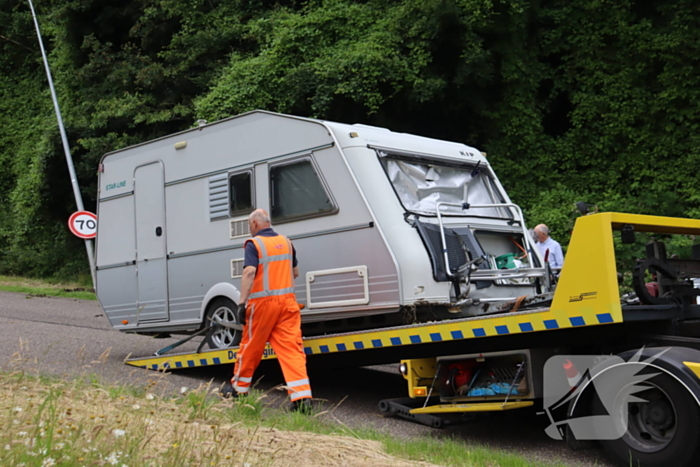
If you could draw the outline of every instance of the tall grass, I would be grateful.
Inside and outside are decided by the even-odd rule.
[[[31,279],[13,276],[4,276],[0,275],[0,291],[20,293],[36,296],[54,296],[81,299],[90,300],[96,300],[95,294],[90,283],[86,284],[79,282],[71,282],[54,279]]]
[[[310,415],[292,413],[264,403],[269,394],[254,391],[251,395],[233,400],[223,400],[216,394],[219,389],[206,384],[195,390],[184,388],[178,393],[161,395],[149,392],[152,388],[101,384],[96,378],[68,381],[31,377],[21,371],[0,373],[0,465],[22,467],[115,466],[119,467],[290,466],[421,466],[436,465],[509,467],[532,465],[522,458],[453,440],[443,441],[432,439],[398,440],[372,430],[354,430],[334,421],[333,408]]]
[[[0,372],[0,466],[34,467],[115,466],[119,467],[244,466],[253,467],[278,466],[405,466],[428,465],[509,467],[534,465],[520,457],[455,440],[439,440],[431,438],[398,439],[371,429],[346,427],[334,415],[335,407],[328,407],[310,416],[281,410],[270,402],[274,394],[254,391],[250,395],[233,400],[223,400],[216,394],[218,389],[206,384],[194,390],[185,388],[175,393],[158,393],[160,374],[142,387],[127,385],[105,385],[93,374],[70,381],[30,376],[21,369],[24,363],[22,349],[11,358],[11,372]],[[52,295],[94,299],[94,294],[80,289],[76,284],[0,276],[0,289],[37,295]],[[107,354],[103,354],[95,363],[100,363]]]

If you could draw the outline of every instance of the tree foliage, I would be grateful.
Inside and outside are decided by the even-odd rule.
[[[467,143],[487,152],[511,198],[525,209],[529,223],[547,222],[557,239],[566,244],[573,221],[573,202],[583,200],[597,204],[601,210],[700,217],[700,197],[692,172],[699,162],[700,114],[700,4],[691,0],[348,0],[230,0],[35,0],[86,207],[94,209],[97,164],[104,153],[191,127],[198,118],[213,120],[257,108],[351,123],[361,122],[417,134]],[[64,223],[75,206],[28,4],[18,0],[0,0],[0,121],[4,130],[0,137],[0,271],[36,275],[86,270],[82,243],[69,235]]]

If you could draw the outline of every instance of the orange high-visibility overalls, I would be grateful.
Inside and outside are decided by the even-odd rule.
[[[300,323],[300,309],[297,303],[294,291],[293,262],[293,252],[291,244],[287,238],[281,235],[271,237],[256,236],[246,242],[253,241],[257,250],[259,262],[246,309],[246,322],[234,369],[234,375],[231,381],[234,389],[239,393],[248,393],[254,373],[261,359],[266,343],[269,342],[277,356],[283,372],[291,401],[312,397],[311,389],[306,370],[306,358],[303,347]]]

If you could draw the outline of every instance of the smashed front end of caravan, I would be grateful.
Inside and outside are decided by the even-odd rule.
[[[547,305],[551,300],[555,277],[554,272],[545,268],[531,235],[526,228],[521,209],[510,201],[483,154],[471,152],[471,157],[456,160],[375,148],[378,158],[404,211],[404,219],[420,238],[429,257],[432,277],[435,282],[449,285],[449,295],[420,297],[423,288],[417,285],[407,302],[418,308],[431,309],[436,318],[445,317],[444,311],[453,317],[458,317],[509,312]]]

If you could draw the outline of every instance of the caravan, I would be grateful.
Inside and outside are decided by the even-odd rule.
[[[150,335],[197,332],[211,320],[233,321],[243,266],[244,243],[249,237],[247,218],[255,207],[268,210],[275,230],[291,238],[298,253],[300,274],[294,287],[301,305],[304,335],[382,327],[413,322],[458,318],[510,311],[543,304],[551,298],[551,273],[546,269],[525,226],[522,211],[510,201],[484,154],[472,147],[358,124],[350,125],[259,111],[254,111],[104,155],[99,168],[98,221],[96,252],[97,296],[112,326],[120,331]],[[212,348],[236,346],[240,337],[231,329],[223,329],[208,338]]]

